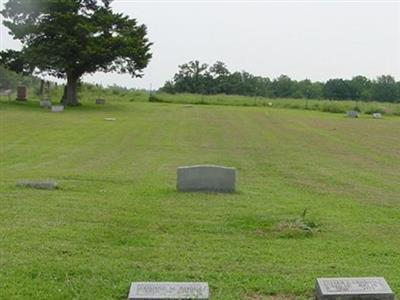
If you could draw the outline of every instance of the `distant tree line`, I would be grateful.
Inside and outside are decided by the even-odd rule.
[[[363,76],[356,76],[349,80],[343,79],[331,79],[326,82],[313,82],[308,79],[297,81],[292,79],[286,75],[282,75],[272,80],[268,77],[256,76],[244,71],[238,72],[230,72],[224,62],[219,61],[212,65],[208,65],[195,60],[179,66],[179,70],[174,76],[173,80],[167,82],[160,90],[169,93],[225,94],[232,95],[258,96],[270,98],[294,98],[315,99],[377,101],[400,102],[400,82],[396,82],[393,76],[387,75],[380,76],[375,80],[371,80]]]

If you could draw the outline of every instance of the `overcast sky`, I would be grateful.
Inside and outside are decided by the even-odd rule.
[[[150,1],[114,0],[113,7],[116,11],[124,13],[147,25],[149,38],[154,44],[152,48],[153,57],[142,79],[132,79],[129,75],[107,74],[96,74],[92,76],[85,76],[84,80],[109,85],[116,84],[129,87],[139,88],[160,87],[167,80],[171,79],[180,64],[196,59],[211,64],[218,60],[225,62],[232,71],[246,70],[251,73],[272,78],[285,74],[295,79],[308,79],[324,81],[330,78],[349,78],[360,74],[372,78],[382,74],[392,74],[400,81],[400,1],[252,1],[170,1],[166,0]],[[7,30],[2,24],[1,29],[0,49],[18,48],[19,44],[8,36]]]

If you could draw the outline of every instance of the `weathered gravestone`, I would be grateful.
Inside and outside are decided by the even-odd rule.
[[[357,299],[368,300],[394,300],[394,294],[383,277],[367,277],[365,278],[318,278],[316,281],[316,300],[353,300]]]
[[[40,107],[47,108],[51,108],[52,106],[51,102],[47,99],[43,99],[45,100],[40,100]]]
[[[64,110],[64,106],[62,105],[53,105],[55,106],[51,106],[51,111],[54,112],[63,112]]]
[[[100,105],[104,105],[106,101],[105,99],[96,99],[96,102],[95,103]]]
[[[21,180],[17,182],[17,186],[33,188],[40,189],[56,189],[58,185],[57,182],[50,180]]]
[[[4,90],[0,90],[0,96],[10,96],[12,93],[12,89],[8,89]]]
[[[201,282],[187,282],[183,283],[171,282],[134,282],[131,286],[129,293],[128,300],[141,300],[150,299],[154,300],[169,299],[198,299],[209,300],[209,288],[207,283]]]
[[[373,115],[372,115],[374,119],[381,119],[382,117],[381,113],[373,113]]]
[[[347,111],[347,117],[352,118],[358,118],[359,114],[357,111],[351,110],[352,111]]]
[[[18,86],[17,89],[17,96],[16,100],[19,101],[27,101],[27,88],[24,86]]]
[[[213,165],[195,165],[193,166],[189,166],[179,167],[177,170],[177,190],[184,192],[221,192],[230,193],[235,192],[236,170],[235,168],[231,168]]]

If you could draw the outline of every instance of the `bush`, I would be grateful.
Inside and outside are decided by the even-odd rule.
[[[149,102],[158,102],[162,103],[163,102],[167,102],[165,101],[159,97],[153,94],[150,94],[149,98]]]
[[[345,107],[335,103],[326,103],[328,104],[324,104],[321,108],[321,111],[325,112],[336,113],[346,113],[347,109]]]
[[[281,222],[277,225],[275,229],[279,237],[286,238],[298,238],[309,237],[319,231],[318,224],[313,221],[306,218],[307,209],[305,209],[300,217],[295,218],[291,219],[286,219]]]
[[[386,110],[384,108],[376,107],[373,107],[369,108],[363,113],[372,115],[373,113],[377,113],[386,114]]]

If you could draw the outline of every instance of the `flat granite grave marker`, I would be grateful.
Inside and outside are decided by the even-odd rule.
[[[183,192],[216,192],[231,193],[235,192],[236,170],[235,168],[231,168],[213,165],[196,165],[192,166],[177,167],[177,190]]]
[[[58,185],[57,182],[50,180],[21,180],[17,182],[17,186],[32,188],[39,189],[47,189],[51,190],[52,189],[56,189]]]
[[[394,300],[394,294],[383,277],[367,277],[363,278],[318,278],[316,281],[316,300],[352,300],[356,299],[371,300]]]
[[[133,282],[130,289],[129,293],[128,300],[148,300],[183,299],[198,299],[209,300],[209,290],[208,283],[202,282],[186,282],[182,283],[174,282]]]
[[[54,112],[63,112],[64,110],[64,106],[62,105],[53,105],[55,106],[51,106],[51,111]]]
[[[359,113],[357,111],[353,111],[353,110],[351,111],[347,111],[347,117],[352,118],[357,118],[359,117]]]

